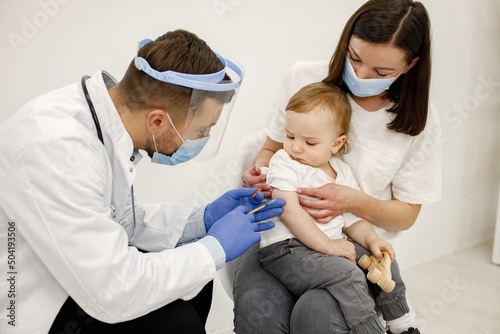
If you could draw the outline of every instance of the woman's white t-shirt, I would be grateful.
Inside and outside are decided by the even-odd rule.
[[[422,204],[434,202],[440,199],[441,193],[441,134],[438,117],[434,111],[430,109],[425,129],[417,137],[396,132],[387,128],[387,124],[393,120],[396,114],[386,110],[390,105],[376,111],[367,111],[360,107],[353,99],[349,97],[352,108],[352,115],[348,137],[348,141],[351,147],[350,152],[343,156],[342,160],[349,165],[362,191],[376,198],[383,200],[389,200],[393,197],[398,200],[413,204]],[[267,135],[274,141],[283,142],[285,135],[285,108],[291,96],[304,86],[310,83],[322,81],[327,75],[328,67],[328,61],[302,61],[294,64],[292,68],[285,77],[278,91],[275,108],[268,113],[265,126]],[[400,232],[387,230],[373,225],[380,237],[393,243]]]

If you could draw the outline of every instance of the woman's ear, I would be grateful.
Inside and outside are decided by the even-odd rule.
[[[405,70],[404,69],[403,74],[407,73],[414,65],[418,63],[419,59],[419,57],[415,57],[407,66]]]
[[[333,144],[331,152],[333,153],[331,154],[336,154],[341,148],[345,143],[347,139],[346,135],[342,135],[335,139],[335,140]]]

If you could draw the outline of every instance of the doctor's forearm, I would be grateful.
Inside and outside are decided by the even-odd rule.
[[[189,217],[184,228],[182,235],[177,243],[176,247],[185,244],[195,241],[206,235],[206,230],[204,222],[204,213],[206,205],[203,206],[195,207]]]
[[[380,200],[363,193],[359,193],[359,196],[355,202],[352,209],[352,213],[367,220],[372,223],[388,230],[406,230],[413,226],[419,214],[421,206],[420,204],[411,204],[392,199],[394,200]]]

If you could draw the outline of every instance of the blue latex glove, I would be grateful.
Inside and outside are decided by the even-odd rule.
[[[224,249],[226,256],[226,263],[238,257],[254,244],[260,241],[261,237],[259,232],[273,228],[275,224],[271,222],[255,223],[257,214],[245,214],[249,209],[245,206],[239,206],[227,214],[212,225],[207,234],[216,238]],[[281,214],[283,209],[280,207],[267,210],[274,216]]]
[[[249,212],[263,202],[264,196],[262,192],[257,193],[256,198],[251,196],[256,192],[257,188],[237,188],[239,189],[234,189],[227,192],[213,202],[206,206],[204,214],[204,222],[206,231],[210,230],[212,225],[231,211],[240,206],[245,206],[245,212]],[[281,208],[285,203],[283,199],[279,199],[271,205],[255,214],[257,221],[266,220],[277,215],[269,215],[269,210],[275,208]]]

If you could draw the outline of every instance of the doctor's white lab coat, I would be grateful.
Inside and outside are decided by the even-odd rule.
[[[132,220],[130,192],[140,154],[134,152],[133,145],[110,98],[106,86],[114,80],[103,71],[87,80],[87,86],[99,119],[105,142],[104,147],[96,135],[96,129],[79,82],[44,95],[31,101],[0,126],[0,265],[2,276],[0,286],[0,333],[47,333],[60,308],[69,295],[90,315],[104,322],[114,323],[133,319],[180,298],[191,299],[216,275],[216,262],[203,242],[194,242],[174,249],[182,234],[187,221],[202,221],[204,209],[166,203],[150,205],[136,202],[137,231],[133,242],[138,248],[154,252],[142,253],[127,245],[132,233]]]

